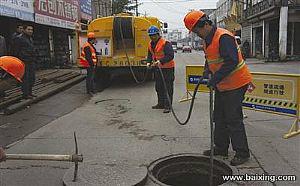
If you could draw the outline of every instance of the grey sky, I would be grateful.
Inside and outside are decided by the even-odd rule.
[[[219,0],[138,0],[139,3],[143,3],[139,7],[139,13],[144,14],[146,13],[149,16],[154,16],[165,22],[168,22],[169,26],[169,29],[178,29],[183,31],[186,30],[183,23],[183,19],[185,15],[189,10],[194,9],[203,9],[216,8],[216,2]]]

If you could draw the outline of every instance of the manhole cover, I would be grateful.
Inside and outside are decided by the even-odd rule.
[[[171,186],[209,186],[210,166],[210,158],[199,154],[178,154],[161,158],[151,163],[148,169],[148,175],[151,180],[157,185],[164,186],[170,185]],[[221,185],[225,183],[223,179],[223,175],[233,175],[235,171],[229,166],[221,160],[214,159],[214,167],[213,171],[214,175],[213,180],[213,185]]]

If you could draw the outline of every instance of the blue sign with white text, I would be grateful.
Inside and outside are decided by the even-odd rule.
[[[34,21],[34,19],[33,0],[16,0],[12,1],[6,0],[0,0],[1,1],[0,6],[0,15],[11,17],[13,17],[28,21]]]
[[[263,110],[275,112],[279,113],[283,113],[288,114],[295,115],[297,114],[296,110],[291,109],[287,108],[283,108],[272,106],[258,105],[260,104],[245,103],[244,101],[243,105],[244,107],[248,107],[249,108]]]
[[[199,81],[202,76],[190,75],[189,74],[188,79],[189,83],[192,84],[198,84]]]
[[[91,0],[80,0],[80,6],[81,16],[83,19],[90,20],[92,19],[92,13]]]

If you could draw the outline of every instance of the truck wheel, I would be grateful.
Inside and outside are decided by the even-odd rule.
[[[148,71],[146,79],[148,81],[153,81],[155,79],[154,76],[154,70],[152,69]]]
[[[141,69],[137,69],[139,70],[135,70],[134,73],[134,74],[138,81],[140,81],[144,80],[145,76],[145,70]]]
[[[103,69],[98,69],[96,70],[95,79],[96,89],[100,91],[101,91],[106,88],[110,86],[111,82],[111,76],[109,72],[107,70]]]

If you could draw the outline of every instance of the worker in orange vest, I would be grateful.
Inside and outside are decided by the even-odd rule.
[[[22,61],[15,57],[11,56],[3,56],[1,57],[0,58],[0,97],[4,97],[5,95],[5,90],[8,90],[14,87],[18,82],[22,82],[23,74],[24,76],[25,67],[24,63]]]
[[[240,50],[233,34],[227,30],[215,27],[203,11],[191,11],[185,16],[184,21],[186,28],[191,32],[195,33],[205,41],[204,45],[204,49],[206,60],[206,67],[205,71],[210,73],[211,77],[208,82],[208,86],[215,88],[214,119],[215,124],[214,137],[214,155],[218,155],[227,156],[230,142],[231,141],[233,150],[236,152],[234,157],[230,163],[234,166],[242,164],[249,160],[250,155],[248,145],[247,138],[243,121],[242,102],[249,85],[251,84],[252,78],[247,66],[244,61]],[[209,156],[211,152],[210,150],[204,151],[204,155]],[[203,74],[207,75],[208,73]]]
[[[174,51],[170,42],[166,40],[160,36],[160,30],[155,26],[150,26],[148,30],[148,34],[151,40],[148,47],[148,56],[147,61],[148,61],[147,65],[156,67],[155,70],[155,87],[158,97],[158,101],[157,105],[153,106],[152,105],[152,109],[164,109],[162,113],[169,113],[170,111],[173,98],[173,89],[175,76],[174,75],[175,68],[174,55]],[[167,91],[166,93],[165,88],[163,82],[165,80]],[[168,93],[171,102],[170,104],[167,98]],[[159,68],[161,69],[163,74],[163,79],[161,75]]]
[[[81,54],[80,59],[80,63],[82,67],[87,69],[86,86],[86,93],[92,96],[95,92],[94,91],[94,79],[97,62],[96,50],[94,46],[97,42],[95,35],[95,33],[91,32],[90,31],[87,35],[88,39],[86,43],[83,45]]]

